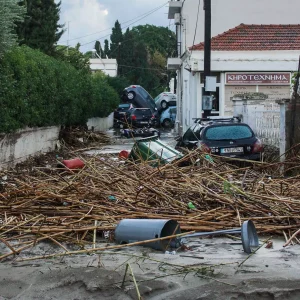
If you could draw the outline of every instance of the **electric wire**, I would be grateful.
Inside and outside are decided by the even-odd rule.
[[[142,14],[142,18],[140,15],[138,19],[126,26],[121,26],[121,29],[125,29],[129,27],[135,23],[147,17],[157,11],[165,6],[168,2],[167,2],[162,5],[143,15]],[[110,36],[112,34],[108,34],[106,35],[86,43],[80,45],[83,46],[84,46],[92,43],[105,38]],[[107,30],[114,28],[112,27],[108,29]],[[129,22],[128,20],[127,23]],[[74,40],[73,38],[72,40]]]
[[[197,15],[196,24],[194,34],[192,47],[194,46],[195,42],[196,34],[198,26],[199,12],[200,4],[200,0],[198,2],[198,6]],[[192,55],[193,48],[191,49],[191,53]]]
[[[107,31],[112,29],[114,27],[109,27],[111,28],[106,28],[106,29],[89,34],[82,36],[74,38],[68,40],[62,41],[60,42],[63,43],[69,41],[78,40],[92,35],[99,34],[99,33]],[[123,24],[123,25],[134,20],[143,16],[150,13],[158,8],[155,8],[141,15],[127,21],[121,22],[119,23],[122,24]],[[163,6],[167,4],[169,2],[167,2],[163,4]]]

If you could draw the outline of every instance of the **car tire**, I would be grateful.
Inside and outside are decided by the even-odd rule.
[[[164,99],[161,103],[161,108],[164,109],[168,108],[168,104]]]
[[[166,128],[171,128],[172,126],[172,121],[169,119],[164,119],[162,123],[162,126]]]
[[[128,92],[127,97],[129,100],[133,100],[135,96],[135,93],[133,92]]]

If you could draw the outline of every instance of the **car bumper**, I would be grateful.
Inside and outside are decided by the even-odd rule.
[[[219,156],[235,158],[244,160],[248,160],[259,161],[261,160],[261,154],[259,153],[255,153],[255,154],[238,155],[230,154],[226,154],[225,155],[223,154]]]

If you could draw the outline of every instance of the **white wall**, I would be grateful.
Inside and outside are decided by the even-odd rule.
[[[92,118],[88,120],[87,125],[90,130],[92,126],[93,128],[94,126],[95,131],[104,131],[109,129],[113,127],[113,113],[112,113],[106,118]]]
[[[278,71],[295,71],[298,69],[299,57],[300,51],[288,50],[284,51],[212,51],[211,56],[211,71],[261,71],[265,72]],[[189,64],[193,67],[197,61],[198,70],[204,70],[204,51],[192,51]]]
[[[0,169],[8,167],[13,166],[17,163],[26,160],[30,156],[51,151],[54,150],[58,139],[60,127],[58,126],[52,126],[54,127],[34,128],[29,128],[10,134],[5,134],[0,141]]]
[[[117,76],[117,73],[118,67],[116,59],[105,59],[93,58],[95,59],[90,59],[90,67],[93,72],[100,71],[104,72],[105,74],[110,76],[113,77]]]

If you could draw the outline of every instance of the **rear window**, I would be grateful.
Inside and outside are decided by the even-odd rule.
[[[122,108],[129,108],[130,104],[120,104],[119,107]]]
[[[152,113],[150,109],[138,109],[140,110],[135,110],[133,113],[136,115],[147,115],[152,116]]]
[[[120,104],[118,108],[118,110],[122,110],[129,109],[130,105],[131,104]]]
[[[254,135],[253,134],[251,130],[248,126],[244,125],[229,125],[223,126],[225,125],[221,126],[215,126],[207,129],[203,138],[209,140],[233,140],[250,138]]]

